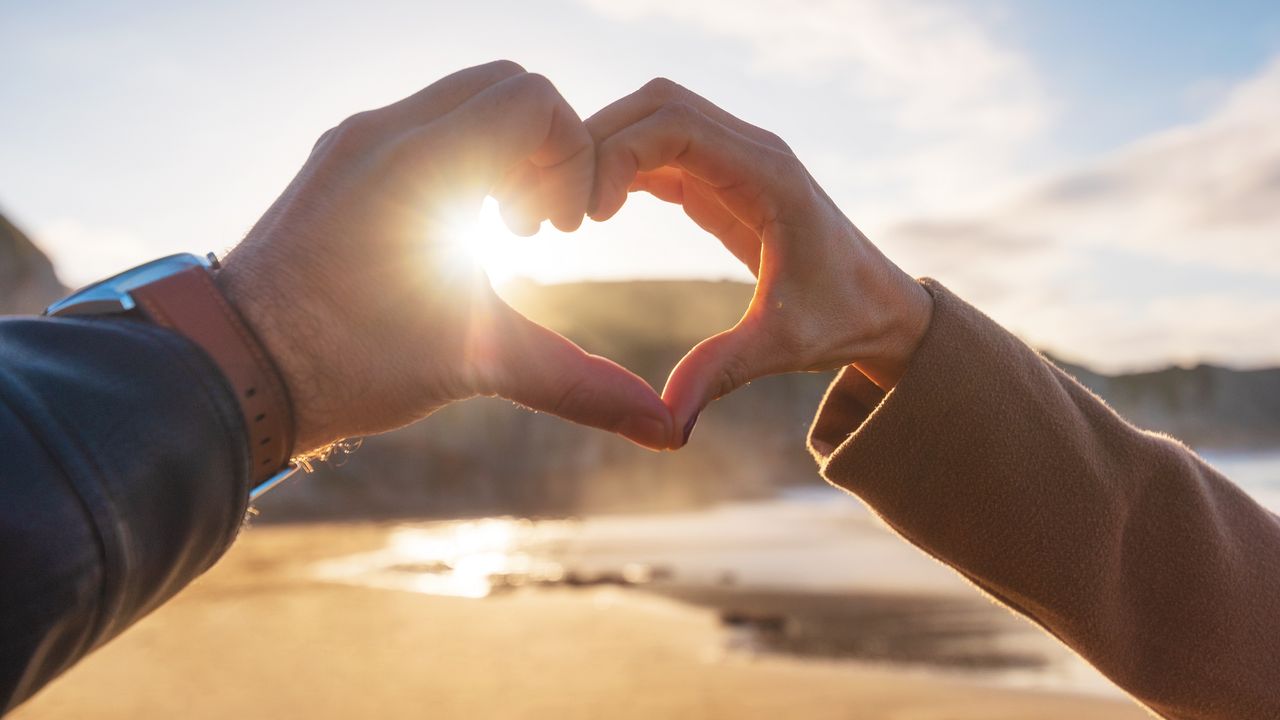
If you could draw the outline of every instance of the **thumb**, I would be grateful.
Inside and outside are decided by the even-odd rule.
[[[771,373],[764,361],[755,326],[745,320],[733,328],[704,340],[690,350],[672,370],[663,392],[663,400],[671,411],[677,435],[673,438],[671,447],[678,448],[686,444],[700,412],[711,402],[736,390],[754,379]]]
[[[608,359],[589,354],[566,338],[530,320],[506,306],[501,314],[494,353],[497,366],[492,374],[492,390],[497,394],[534,410],[547,412],[577,423],[618,433],[638,444],[653,449],[665,449],[673,432],[670,413],[652,387],[640,377]]]

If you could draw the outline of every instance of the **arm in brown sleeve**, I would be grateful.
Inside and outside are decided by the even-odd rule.
[[[924,282],[935,299],[932,323],[901,382],[887,395],[850,367],[831,386],[812,428],[810,442],[826,479],[860,497],[904,538],[955,569],[1004,604],[1038,623],[1151,709],[1168,718],[1280,718],[1280,521],[1177,441],[1130,426],[1091,393],[988,318],[932,281]]]

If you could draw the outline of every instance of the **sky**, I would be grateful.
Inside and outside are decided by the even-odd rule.
[[[318,135],[347,116],[405,96],[455,69],[507,57],[550,77],[583,117],[657,76],[672,78],[745,119],[780,134],[849,217],[910,274],[934,276],[1038,347],[1109,371],[1208,361],[1243,367],[1280,364],[1280,4],[1268,2],[965,0],[554,0],[547,2],[249,2],[0,2],[0,208],[50,253],[65,284],[79,285],[167,252],[225,250],[237,242],[301,166]],[[642,277],[749,278],[733,258],[671,206],[638,196],[613,220],[566,236],[548,227],[532,239],[509,238],[490,216],[481,220],[495,280],[523,275],[541,282]]]

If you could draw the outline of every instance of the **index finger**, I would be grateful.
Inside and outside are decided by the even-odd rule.
[[[560,230],[571,231],[581,224],[590,195],[595,171],[594,143],[578,115],[548,80],[539,74],[524,73],[490,85],[444,116],[409,135],[404,141],[404,155],[426,172],[435,174],[448,185],[477,184],[487,193],[509,169],[526,160],[538,169],[542,202],[546,214]]]
[[[784,211],[794,208],[810,189],[808,177],[794,155],[756,142],[707,116],[693,106],[681,103],[666,104],[653,113],[618,131],[599,144],[597,151],[597,168],[590,216],[597,221],[609,218],[625,203],[628,191],[638,174],[667,166],[679,167],[707,184],[729,212],[758,234]]]
[[[679,103],[691,106],[709,118],[756,142],[784,152],[790,152],[790,147],[776,134],[745,121],[726,111],[705,98],[666,78],[655,78],[636,91],[607,105],[585,121],[588,130],[594,139],[599,142],[628,126],[652,114],[668,104]]]
[[[445,115],[482,90],[498,82],[525,72],[524,68],[512,61],[500,60],[463,69],[442,78],[406,98],[376,109],[360,112],[348,118],[341,124],[325,132],[315,144],[319,147],[345,127],[368,126],[371,135],[378,139],[394,137],[417,126],[425,125]]]

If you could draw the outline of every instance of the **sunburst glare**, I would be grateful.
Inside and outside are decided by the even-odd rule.
[[[483,268],[493,285],[501,285],[517,277],[529,274],[532,264],[536,262],[536,252],[530,245],[534,240],[517,236],[510,232],[502,220],[497,201],[491,197],[485,197],[477,215],[460,221],[452,239],[466,257]]]

